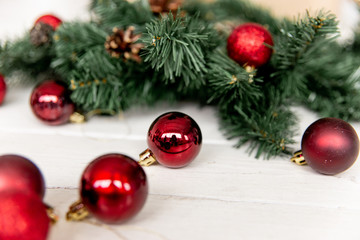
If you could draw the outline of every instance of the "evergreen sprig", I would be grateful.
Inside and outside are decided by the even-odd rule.
[[[338,35],[338,31],[336,18],[334,14],[320,12],[316,17],[311,16],[308,11],[306,16],[293,24],[285,24],[281,27],[280,32],[283,33],[275,38],[275,53],[272,59],[272,63],[275,69],[271,76],[273,80],[284,96],[300,96],[306,90],[307,74],[310,71],[306,67],[306,63],[319,57],[317,49],[329,44],[333,42]]]
[[[136,1],[133,4],[126,0],[93,0],[91,4],[91,10],[95,13],[96,17],[94,20],[97,24],[108,31],[115,27],[120,28],[125,28],[129,26],[135,26],[138,31],[145,31],[144,27],[146,23],[150,22],[154,17],[150,10],[148,2],[144,0]]]
[[[207,66],[209,70],[207,75],[208,85],[211,90],[208,102],[211,103],[215,103],[221,108],[227,108],[227,106],[231,106],[237,102],[241,102],[243,106],[250,107],[260,99],[262,95],[261,88],[258,84],[262,81],[256,77],[256,71],[248,72],[242,67],[227,56],[221,50],[216,51],[209,57]]]
[[[204,25],[197,17],[181,16],[179,11],[176,17],[170,13],[163,18],[154,20],[146,26],[147,33],[143,35],[142,41],[146,44],[143,52],[144,62],[149,64],[154,70],[160,73],[163,77],[165,84],[172,83],[179,81],[185,83],[180,88],[194,88],[198,89],[205,84],[204,77],[207,71],[206,58],[207,53],[214,49],[215,31],[209,26]]]
[[[264,158],[268,158],[286,153],[290,153],[288,148],[286,147],[294,142],[292,139],[295,132],[294,127],[296,122],[296,118],[290,110],[283,105],[281,97],[275,97],[273,103],[263,102],[268,100],[263,98],[259,100],[256,106],[256,111],[247,109],[244,109],[241,103],[234,105],[232,111],[220,111],[221,123],[222,128],[229,139],[239,139],[237,144],[234,146],[240,147],[247,143],[249,148],[250,152],[256,151],[256,158],[260,157],[263,153]]]
[[[30,41],[30,37],[27,32],[24,37],[16,40],[12,42],[8,41],[0,45],[0,72],[7,77],[11,77],[13,73],[22,72],[24,76],[28,75],[29,76],[26,80],[30,81],[35,78],[41,73],[47,72],[48,74],[51,72],[50,67],[51,60],[54,58],[54,54],[51,43],[46,44],[39,46],[34,46]]]

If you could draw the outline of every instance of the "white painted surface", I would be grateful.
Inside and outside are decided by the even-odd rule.
[[[33,116],[28,103],[31,89],[10,88],[5,102],[0,108],[0,154],[13,153],[27,156],[39,166],[45,177],[47,184],[46,202],[55,207],[61,218],[60,222],[53,227],[49,240],[71,239],[75,240],[160,239],[287,239],[360,239],[359,223],[360,219],[360,163],[356,163],[349,171],[335,176],[326,176],[315,173],[308,167],[298,167],[282,157],[269,160],[257,160],[246,153],[246,147],[238,150],[231,147],[233,143],[226,140],[219,131],[215,109],[208,107],[200,108],[195,104],[186,103],[174,106],[163,106],[152,109],[133,109],[117,117],[95,117],[83,125],[68,125],[53,127],[44,125]],[[83,223],[66,222],[63,217],[69,205],[78,198],[78,185],[81,173],[88,163],[96,157],[104,153],[117,152],[124,153],[134,158],[146,147],[145,135],[150,124],[159,114],[172,110],[179,110],[191,115],[198,123],[202,129],[204,140],[202,151],[196,160],[186,168],[178,169],[168,169],[158,165],[145,168],[150,184],[150,194],[144,209],[134,218],[122,225],[104,225],[93,219]],[[33,19],[45,12],[57,12],[61,18],[70,19],[77,15],[86,18],[84,14],[87,1],[41,1],[1,0],[0,5],[0,35],[2,40],[7,33],[12,36],[17,35],[32,24]],[[301,108],[297,108],[301,120],[295,148],[299,145],[302,133],[308,125],[317,119],[316,115]],[[354,128],[360,133],[360,123],[353,123]],[[12,11],[16,5],[18,11]]]

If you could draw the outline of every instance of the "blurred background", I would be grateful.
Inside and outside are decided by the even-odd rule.
[[[2,41],[4,36],[12,37],[20,34],[27,29],[31,28],[37,17],[49,12],[57,15],[62,19],[66,21],[74,19],[88,19],[89,17],[87,10],[90,0],[30,0],[11,0],[13,1],[0,0],[0,34]],[[306,9],[313,11],[317,11],[321,9],[329,10],[336,14],[341,21],[341,28],[346,36],[350,33],[349,30],[357,23],[359,18],[356,9],[356,4],[359,4],[359,0],[300,0],[274,0],[270,1],[266,0],[252,0],[250,1],[269,9],[275,15],[281,17],[283,16],[292,19],[304,14]],[[213,0],[204,0],[208,2]]]

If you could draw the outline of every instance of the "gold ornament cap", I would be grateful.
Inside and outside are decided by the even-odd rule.
[[[84,204],[81,200],[78,200],[69,207],[69,210],[66,215],[66,219],[69,221],[80,221],[88,217],[90,214],[88,210]]]
[[[150,149],[146,149],[146,150],[139,154],[139,157],[140,159],[138,163],[142,166],[146,166],[146,167],[151,165],[157,162],[157,161],[154,155]]]
[[[294,162],[298,165],[307,165],[307,163],[305,159],[301,150],[297,151],[293,154],[293,156],[290,160],[292,161],[290,162]]]

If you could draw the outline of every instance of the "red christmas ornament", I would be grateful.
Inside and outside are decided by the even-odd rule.
[[[0,194],[0,239],[5,240],[46,240],[50,224],[50,220],[47,215],[46,208],[41,199],[36,194],[19,191],[2,191]]]
[[[59,18],[53,15],[49,14],[48,15],[44,15],[40,17],[35,21],[35,26],[38,23],[43,23],[48,25],[52,27],[54,31],[62,22]]]
[[[333,175],[344,171],[351,167],[358,157],[359,151],[359,140],[355,131],[351,125],[341,119],[333,118],[323,118],[311,124],[306,130],[302,138],[301,146],[303,155],[307,164],[315,170],[323,174]]]
[[[153,162],[156,161],[167,167],[174,168],[179,168],[187,165],[196,158],[201,148],[202,138],[201,131],[197,123],[189,116],[183,113],[177,112],[168,112],[158,117],[151,125],[148,131],[147,141],[149,149],[139,155],[141,159],[140,163],[145,163],[142,165],[149,165]]]
[[[6,84],[3,76],[0,73],[0,105],[1,105],[5,97],[6,93]]]
[[[37,195],[41,200],[44,196],[45,190],[45,184],[44,179],[40,171],[36,165],[29,160],[21,156],[15,155],[2,155],[0,158],[0,192],[7,190],[16,190],[22,192],[29,192]]]
[[[59,81],[52,80],[48,80],[35,87],[31,95],[30,102],[31,107],[36,117],[43,121],[45,123],[51,125],[58,125],[66,123],[69,119],[71,115],[74,111],[74,105],[70,99],[70,93],[67,88],[65,84]]]
[[[227,43],[227,49],[229,57],[243,66],[248,66],[252,67],[257,68],[267,63],[272,55],[273,49],[269,47],[274,45],[270,32],[260,25],[255,23],[246,23],[235,28],[229,37]]]
[[[72,206],[68,215],[68,219],[73,220],[79,220],[82,218],[76,219],[76,215],[72,215],[72,209],[78,210],[82,203],[92,215],[101,220],[108,223],[117,223],[125,221],[137,214],[143,206],[146,200],[148,193],[148,185],[145,173],[140,165],[132,159],[122,154],[107,154],[97,158],[89,164],[83,173],[81,180],[80,192],[81,198],[81,202],[76,204],[76,206]]]

